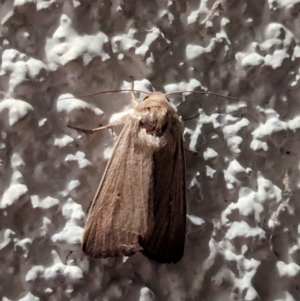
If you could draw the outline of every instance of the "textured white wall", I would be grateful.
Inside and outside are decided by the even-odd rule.
[[[299,0],[228,0],[223,2],[225,11],[201,25],[215,1],[209,0],[135,0],[50,0],[2,0],[0,6],[1,29],[0,118],[0,230],[0,300],[5,301],[71,300],[75,301],[96,300],[152,300],[173,301],[186,300],[219,301],[245,300],[282,301],[300,300],[299,199],[299,137],[300,133],[299,70],[300,47]],[[109,89],[129,88],[130,75],[134,77],[137,89],[169,91],[180,89],[206,90],[244,98],[240,101],[194,95],[169,97],[184,119],[201,112],[200,116],[185,123],[185,138],[187,146],[198,151],[197,157],[187,153],[187,179],[188,231],[184,258],[177,265],[157,265],[138,253],[126,260],[89,259],[81,253],[80,242],[86,210],[95,193],[118,133],[107,130],[92,136],[81,134],[66,127],[67,123],[87,128],[107,123],[130,109],[130,95],[126,93],[93,96],[85,98],[61,99],[66,96],[79,95]]]

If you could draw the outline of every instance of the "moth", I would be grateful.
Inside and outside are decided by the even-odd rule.
[[[123,124],[123,128],[117,140],[111,157],[107,165],[95,196],[88,211],[82,239],[82,249],[85,254],[94,258],[105,257],[131,256],[137,252],[141,252],[150,259],[160,263],[175,263],[181,260],[184,253],[186,226],[186,207],[185,160],[183,132],[183,124],[176,111],[167,98],[165,94],[158,92],[149,93],[142,102],[138,102],[134,94],[133,81],[131,87],[131,92],[133,111],[110,124],[90,130],[86,130],[68,125],[70,128],[89,133],[111,128]],[[199,94],[208,94],[203,91]]]

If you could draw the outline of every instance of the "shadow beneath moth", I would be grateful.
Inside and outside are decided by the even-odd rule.
[[[92,257],[117,257],[122,255],[131,256],[137,252],[141,252],[150,259],[160,263],[175,263],[181,260],[184,253],[186,226],[186,198],[185,175],[185,163],[183,131],[183,125],[181,120],[167,98],[167,94],[159,92],[148,93],[134,89],[132,81],[131,92],[133,111],[110,124],[90,130],[86,130],[68,125],[70,128],[89,133],[111,128],[124,124],[123,128],[118,138],[111,157],[107,165],[95,196],[88,211],[82,239],[82,249],[85,254]],[[135,97],[134,91],[148,94],[140,104]],[[232,98],[209,92],[183,91],[177,91],[168,94],[187,92],[216,95],[228,98]],[[105,91],[99,93],[118,92],[116,91]]]

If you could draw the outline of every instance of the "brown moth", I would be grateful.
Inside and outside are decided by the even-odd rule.
[[[85,254],[94,257],[116,257],[122,255],[130,256],[139,251],[152,260],[162,263],[176,263],[181,259],[184,253],[186,226],[185,162],[183,138],[183,125],[175,110],[163,93],[159,92],[149,93],[140,104],[133,94],[133,82],[131,92],[132,98],[133,112],[128,114],[112,123],[102,127],[91,130],[84,130],[74,127],[69,127],[89,133],[110,128],[119,125],[124,124],[93,201],[89,209],[82,240],[82,249]]]
[[[183,139],[183,125],[181,120],[165,95],[187,92],[201,94],[212,95],[235,100],[241,100],[240,98],[228,96],[210,92],[192,91],[177,91],[166,94],[159,92],[147,93],[143,91],[134,90],[132,81],[131,91],[133,111],[110,124],[90,130],[69,126],[71,128],[88,133],[110,128],[124,124],[97,191],[89,209],[82,240],[82,249],[85,254],[94,257],[117,257],[123,255],[130,256],[140,251],[150,259],[162,263],[177,263],[182,257],[184,253],[186,223],[185,161]],[[148,94],[140,104],[135,97],[133,91],[137,91]],[[106,91],[81,96],[88,96],[98,94],[125,91],[129,90],[116,90],[114,91]]]

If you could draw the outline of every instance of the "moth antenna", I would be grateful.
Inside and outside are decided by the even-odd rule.
[[[139,103],[134,94],[134,81],[133,77],[129,77],[131,78],[131,102],[134,109],[138,104]]]
[[[197,91],[185,90],[180,90],[176,91],[165,94],[165,96],[172,94],[184,93],[185,92],[199,94],[204,94],[216,96],[229,99],[236,100],[243,100],[249,102],[251,101],[244,99],[243,99],[236,97],[231,96],[227,96],[220,94],[212,92]],[[201,113],[198,113],[192,117],[185,119],[182,120],[184,121],[188,121],[198,117]]]
[[[209,95],[218,96],[224,98],[236,100],[242,100],[250,102],[249,100],[243,99],[236,97],[231,96],[227,96],[220,94],[212,92],[197,91],[185,90],[180,90],[172,92],[165,94],[165,96],[167,96],[173,94],[186,93],[184,92],[199,94],[205,94]]]
[[[135,99],[134,90],[134,81],[132,76],[131,79],[131,93],[132,99]]]
[[[109,90],[97,92],[88,94],[80,95],[76,95],[74,96],[61,98],[61,100],[65,99],[82,98],[96,95],[103,94],[111,93],[122,92],[136,92],[143,93],[149,95],[150,93],[145,91],[134,89],[135,90],[129,89],[121,89],[119,90]]]

